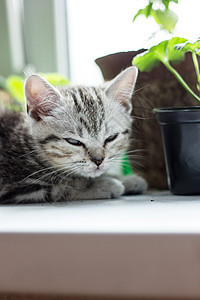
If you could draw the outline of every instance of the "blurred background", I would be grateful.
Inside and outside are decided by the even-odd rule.
[[[34,67],[37,72],[57,72],[68,78],[71,83],[97,84],[103,81],[100,70],[94,62],[96,58],[110,54],[115,52],[137,50],[141,48],[147,48],[157,42],[169,37],[169,33],[165,31],[159,32],[158,27],[154,20],[150,18],[146,19],[144,15],[138,17],[133,24],[133,18],[137,11],[147,4],[148,0],[108,0],[15,0],[0,0],[0,74],[5,77],[11,74],[22,75],[24,70],[30,65]],[[170,3],[170,8],[178,15],[178,21],[175,29],[173,33],[174,36],[183,36],[190,39],[196,39],[199,35],[199,30],[198,26],[200,1],[196,0],[179,0],[179,3]]]

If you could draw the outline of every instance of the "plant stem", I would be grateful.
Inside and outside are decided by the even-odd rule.
[[[199,65],[196,54],[195,52],[192,52],[192,57],[196,73],[197,77],[197,87],[199,91],[200,89],[200,78]]]
[[[162,61],[163,63],[166,67],[177,79],[181,84],[194,98],[200,102],[200,97],[197,96],[194,92],[188,85],[181,76],[168,62]]]

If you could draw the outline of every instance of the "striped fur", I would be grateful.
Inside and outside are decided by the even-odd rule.
[[[121,155],[128,146],[132,121],[126,103],[115,100],[116,92],[119,99],[119,79],[117,83],[117,87],[112,96],[109,90],[115,82],[108,86],[98,88],[82,86],[68,87],[58,90],[54,88],[39,75],[31,75],[25,82],[25,93],[27,104],[27,113],[2,112],[0,116],[0,203],[27,203],[67,201],[75,199],[93,199],[119,197],[124,191],[124,184],[120,181],[103,174],[107,172],[113,163],[118,161]],[[135,76],[128,96],[122,93],[121,101],[125,101],[124,97],[128,97],[127,104],[130,100],[136,76]],[[146,188],[146,183],[139,178],[141,184],[132,193],[139,192]],[[138,182],[137,176],[133,179]]]

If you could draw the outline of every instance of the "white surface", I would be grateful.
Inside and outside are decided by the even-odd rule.
[[[130,196],[122,197],[118,199],[89,201],[75,201],[68,203],[56,204],[30,205],[5,205],[0,207],[0,232],[21,232],[76,233],[200,233],[200,196],[175,196],[166,191],[164,192],[153,192],[142,195]]]
[[[185,197],[172,196],[168,192],[160,193],[151,192],[145,195],[126,197],[109,201],[80,201],[57,205],[32,205],[0,206],[0,292],[13,292],[100,295],[147,297],[167,297],[194,298],[200,297],[200,196]]]

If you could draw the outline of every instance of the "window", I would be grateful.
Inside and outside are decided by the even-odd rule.
[[[143,17],[139,17],[133,25],[132,21],[133,17],[137,11],[147,3],[145,0],[128,0],[124,1],[108,0],[42,0],[1,0],[0,5],[0,28],[1,44],[1,49],[0,66],[2,75],[6,76],[12,73],[22,73],[25,65],[30,64],[36,68],[36,71],[49,72],[58,72],[66,76],[70,77],[72,83],[99,84],[102,80],[102,75],[94,60],[99,57],[116,52],[134,50],[141,48],[148,47],[154,42],[167,37],[159,34],[153,39],[149,39],[152,33],[157,31],[158,27],[153,20],[147,20]],[[179,4],[171,4],[178,15],[179,19],[176,29],[175,35],[180,36],[184,36],[192,39],[198,37],[198,26],[196,26],[196,20],[198,20],[198,14],[197,1],[193,0],[179,0]]]

